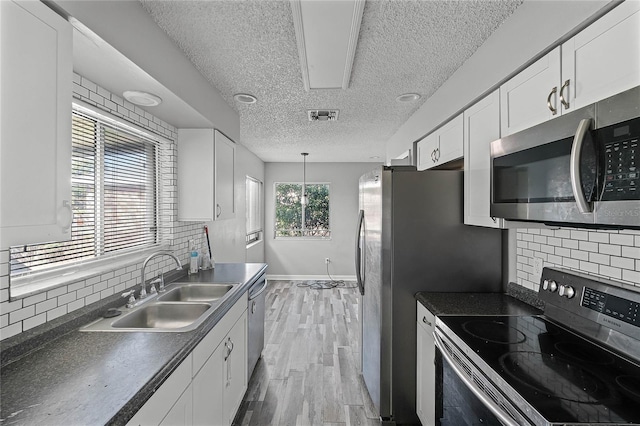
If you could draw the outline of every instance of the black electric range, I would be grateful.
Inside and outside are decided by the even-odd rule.
[[[566,271],[545,268],[542,275],[539,297],[545,301],[545,314],[540,316],[443,316],[436,319],[436,343],[443,357],[469,389],[493,412],[500,423],[510,425],[640,424],[640,293],[624,289],[621,285]]]

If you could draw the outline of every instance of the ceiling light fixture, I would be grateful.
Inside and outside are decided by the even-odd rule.
[[[163,101],[159,96],[149,93],[141,91],[123,91],[123,97],[128,101],[136,105],[149,107],[158,105]]]
[[[365,4],[365,0],[320,1],[316,0],[290,0],[293,16],[294,26],[305,92],[311,89],[348,89]]]
[[[400,95],[395,99],[399,102],[410,102],[415,101],[421,98],[421,95],[416,93],[406,93],[401,95]]]
[[[244,104],[252,104],[257,102],[257,98],[255,96],[248,94],[242,93],[238,93],[234,95],[234,99],[238,102]]]
[[[302,192],[301,203],[303,207],[307,205],[308,203],[308,195],[306,189],[306,158],[309,154],[305,152],[301,153],[303,157],[303,179]]]

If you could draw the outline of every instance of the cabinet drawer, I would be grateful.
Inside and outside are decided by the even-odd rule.
[[[197,374],[204,364],[224,338],[232,327],[247,309],[248,304],[246,291],[242,296],[219,322],[196,347],[193,352],[193,378]]]
[[[424,328],[427,332],[431,333],[434,331],[435,323],[435,317],[422,303],[418,301],[417,304],[417,321],[420,326]]]

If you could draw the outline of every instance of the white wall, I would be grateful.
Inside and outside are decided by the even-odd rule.
[[[265,260],[269,264],[268,275],[273,276],[290,276],[328,279],[326,272],[325,258],[328,257],[332,260],[328,271],[335,277],[355,277],[354,261],[354,249],[358,208],[358,181],[360,176],[376,167],[376,163],[307,163],[307,183],[330,183],[330,214],[331,240],[274,239],[275,208],[274,189],[274,182],[302,182],[302,163],[265,163]]]
[[[498,83],[545,50],[553,45],[566,34],[596,13],[610,2],[605,0],[548,1],[538,0],[526,0],[486,41],[400,128],[387,143],[387,162],[412,148],[412,144],[452,117],[478,98],[492,90]]]

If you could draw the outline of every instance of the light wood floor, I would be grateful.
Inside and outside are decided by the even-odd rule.
[[[297,281],[270,281],[266,301],[265,326],[265,348],[248,386],[248,390],[234,422],[235,425],[380,425],[359,372],[359,353],[358,288],[340,288],[325,290],[296,287]]]

